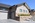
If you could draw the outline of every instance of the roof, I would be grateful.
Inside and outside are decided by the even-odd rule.
[[[26,2],[19,4],[16,5],[19,6],[23,5],[28,9],[30,9],[30,7],[28,6]],[[8,8],[12,6],[0,3],[1,8],[2,7],[5,7]]]
[[[35,12],[35,10],[33,9],[29,12]]]
[[[27,9],[31,9],[30,8],[27,4],[26,2],[25,2],[21,4],[17,4],[17,6],[19,6],[24,5]]]
[[[9,5],[0,3],[0,7],[10,8],[9,7],[11,6]]]

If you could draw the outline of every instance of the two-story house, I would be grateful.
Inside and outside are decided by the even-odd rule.
[[[20,4],[14,5],[9,8],[8,17],[8,19],[14,19],[20,21],[25,20],[26,18],[26,20],[30,18],[31,18],[29,11],[30,10],[29,6],[25,3]],[[24,18],[25,18],[25,19],[24,20]]]

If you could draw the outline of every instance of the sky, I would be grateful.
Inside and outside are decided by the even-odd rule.
[[[26,2],[31,9],[35,9],[35,0],[0,0],[0,3],[11,5],[21,4],[22,3]]]

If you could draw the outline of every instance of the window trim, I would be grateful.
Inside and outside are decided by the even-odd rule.
[[[20,12],[22,12],[22,9],[20,9]]]

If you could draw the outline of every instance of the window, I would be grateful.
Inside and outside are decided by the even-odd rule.
[[[22,12],[22,9],[20,9],[20,12]]]
[[[27,14],[27,9],[26,12]]]
[[[27,10],[23,10],[23,12],[27,13]]]
[[[6,10],[4,7],[2,10]]]
[[[25,12],[25,10],[22,11]]]

